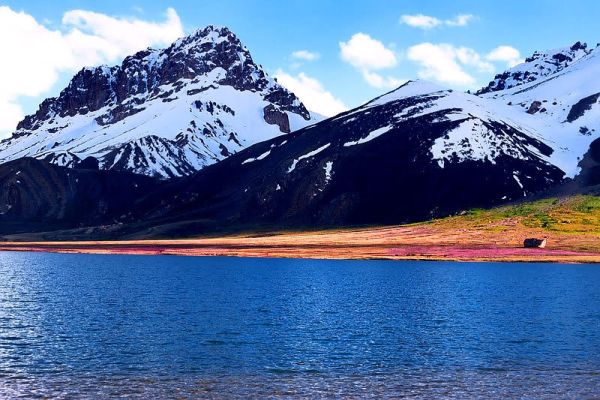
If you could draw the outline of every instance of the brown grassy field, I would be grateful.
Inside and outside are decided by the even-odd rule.
[[[555,198],[485,210],[472,210],[457,216],[421,223],[397,226],[357,228],[303,232],[276,232],[268,234],[240,234],[215,238],[203,237],[175,240],[45,242],[0,242],[0,250],[25,251],[43,251],[73,253],[167,254],[176,255],[210,256],[275,257],[345,259],[405,259],[514,262],[523,261],[589,263],[600,263],[600,197],[590,196],[575,196],[566,198]],[[522,243],[526,237],[548,237],[548,246],[544,249],[524,249]]]

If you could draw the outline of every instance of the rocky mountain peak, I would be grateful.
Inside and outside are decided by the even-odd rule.
[[[120,66],[112,66],[86,67],[81,69],[57,98],[50,98],[43,102],[36,113],[25,118],[17,127],[17,135],[21,135],[23,130],[33,130],[39,128],[43,121],[50,119],[56,115],[63,117],[95,111],[107,106],[114,106],[118,108],[117,112],[99,118],[98,123],[103,124],[117,122],[130,115],[135,105],[140,102],[139,95],[149,97],[163,95],[168,98],[168,92],[162,91],[158,88],[168,85],[173,85],[171,92],[179,90],[188,83],[198,83],[201,76],[206,76],[209,85],[228,85],[238,90],[263,91],[269,101],[274,102],[286,110],[295,112],[308,119],[309,113],[297,98],[266,75],[265,71],[254,62],[250,53],[233,32],[225,27],[218,27],[210,25],[176,41],[166,49],[160,50],[147,49],[125,58]],[[119,106],[126,101],[131,102],[130,106]]]
[[[187,174],[227,156],[260,139],[267,139],[277,134],[286,133],[310,123],[311,115],[297,97],[268,76],[261,66],[255,63],[249,51],[228,27],[209,25],[177,40],[165,49],[145,49],[125,58],[120,65],[81,68],[57,97],[46,99],[35,113],[24,118],[19,124],[11,139],[0,146],[0,161],[25,155],[50,160],[78,160],[90,156],[97,157],[102,169],[119,168],[152,175],[173,176]],[[139,144],[151,142],[157,151],[169,155],[152,156],[153,160]],[[25,144],[21,138],[39,134],[39,138],[28,140],[35,143]],[[17,140],[22,142],[23,154],[14,151]],[[168,160],[161,160],[160,172],[153,165],[165,156]],[[196,147],[193,153],[184,149],[194,142]],[[173,118],[179,118],[176,122],[162,123]],[[95,138],[82,139],[89,133]],[[120,159],[128,153],[129,160]],[[246,141],[239,134],[249,136]]]

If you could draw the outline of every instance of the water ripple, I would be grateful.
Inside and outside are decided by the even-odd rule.
[[[101,397],[156,398],[338,397],[353,398],[589,398],[600,392],[600,266],[520,264],[467,264],[412,262],[287,260],[0,253],[0,398],[96,398]]]

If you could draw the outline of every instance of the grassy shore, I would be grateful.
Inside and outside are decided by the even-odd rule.
[[[600,196],[574,196],[565,198],[554,198],[484,210],[471,210],[460,215],[427,222],[399,226],[356,228],[299,232],[276,232],[268,234],[242,234],[220,237],[167,240],[54,242],[0,242],[0,250],[111,254],[162,254],[204,256],[276,257],[343,259],[402,259],[517,262],[524,261],[588,263],[600,263]],[[521,246],[526,237],[542,237],[548,237],[548,247],[544,249],[526,249]]]

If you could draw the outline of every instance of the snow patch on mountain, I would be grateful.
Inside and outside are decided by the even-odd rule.
[[[290,173],[295,169],[298,163],[299,162],[305,159],[307,159],[313,157],[319,153],[326,149],[330,146],[330,143],[329,143],[325,145],[305,154],[296,159],[294,159],[292,163],[287,172]]]
[[[271,152],[271,150],[269,150],[254,158],[250,158],[243,161],[242,164],[246,164],[249,163],[266,158]]]
[[[333,166],[333,162],[331,161],[327,161],[325,167],[324,166],[325,175],[325,179],[326,183],[330,182],[332,177]]]
[[[357,140],[344,143],[343,147],[348,147],[361,144],[366,143],[384,134],[393,128],[393,126],[387,126],[375,130],[371,132],[365,137]]]

